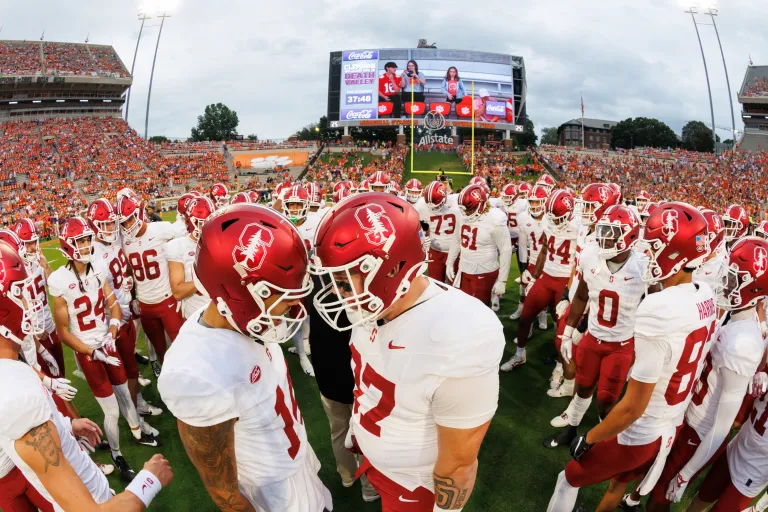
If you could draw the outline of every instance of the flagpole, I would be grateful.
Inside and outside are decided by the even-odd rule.
[[[475,142],[475,134],[474,97],[474,93],[475,83],[476,82],[472,81],[471,98],[472,96],[471,121],[471,172],[474,176],[474,164]]]
[[[580,93],[581,99],[581,114],[582,112],[581,119],[581,146],[583,150],[585,147],[585,143],[584,138],[585,140],[584,131],[584,108],[583,97],[583,93]]]
[[[414,83],[410,83],[412,89],[411,94],[411,157],[410,168],[411,176],[413,173],[413,166],[415,157],[414,150],[414,110],[413,106],[414,102]]]

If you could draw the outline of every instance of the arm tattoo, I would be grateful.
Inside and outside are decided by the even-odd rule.
[[[234,450],[234,419],[214,426],[201,428],[189,426],[179,421],[179,433],[188,455],[197,469],[204,484],[216,505],[223,511],[237,511],[252,510],[249,503],[242,504],[242,497],[238,484],[237,468]]]
[[[49,422],[43,424],[30,430],[28,435],[33,441],[25,441],[26,446],[30,446],[41,454],[45,462],[44,472],[47,472],[49,466],[58,467],[60,464],[62,451],[55,441],[51,433]]]
[[[456,486],[453,479],[449,477],[445,477],[435,474],[433,476],[435,488],[435,499],[436,503],[439,508],[448,510],[455,509],[459,509],[463,507],[466,501],[468,493],[468,489],[461,489]]]

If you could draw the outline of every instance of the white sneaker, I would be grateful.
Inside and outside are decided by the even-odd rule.
[[[546,330],[547,328],[547,314],[545,310],[538,315],[538,328],[541,330]]]
[[[304,354],[305,355],[300,355],[300,364],[304,372],[309,376],[314,377],[315,375],[313,367],[308,357]]]
[[[510,315],[509,319],[512,320],[518,320],[521,316],[523,309],[523,305],[521,302],[515,312]]]
[[[571,398],[573,396],[574,388],[574,379],[569,381],[565,381],[555,389],[551,389],[547,391],[547,395],[554,398],[563,397],[567,397]]]
[[[569,426],[569,418],[567,410],[560,415],[552,419],[550,423],[552,427],[559,428],[564,428]]]
[[[101,472],[106,476],[107,476],[111,475],[114,471],[114,466],[110,464],[106,464],[96,463],[96,465]]]
[[[149,387],[147,386],[151,385],[151,380],[142,376],[139,376],[138,378],[138,382],[140,386],[145,387]]]
[[[556,389],[562,384],[564,376],[562,368],[556,367],[553,371],[549,381],[550,386],[550,390]]]
[[[498,296],[494,294],[491,298],[491,307],[492,311],[497,312],[499,311],[500,307],[500,303],[499,298]]]
[[[163,410],[150,404],[146,403],[141,406],[137,407],[137,411],[139,415],[146,416],[158,416],[162,414]]]
[[[145,421],[142,426],[142,433],[150,435],[153,437],[159,437],[160,434],[158,430],[154,428]]]
[[[526,352],[524,352],[520,355],[516,354],[500,367],[500,371],[508,372],[526,363]]]

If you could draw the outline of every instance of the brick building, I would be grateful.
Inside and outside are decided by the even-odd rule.
[[[584,130],[584,147],[592,149],[606,149],[610,148],[611,138],[610,130],[618,122],[605,120],[584,118],[583,122]],[[581,138],[582,120],[579,118],[564,123],[558,127],[558,132],[559,142],[561,146],[581,146]]]

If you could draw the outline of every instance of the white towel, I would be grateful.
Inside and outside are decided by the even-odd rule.
[[[649,494],[655,486],[665,466],[666,460],[673,446],[677,431],[676,427],[671,426],[661,434],[661,443],[659,451],[650,469],[638,488],[639,494],[643,496]]]

